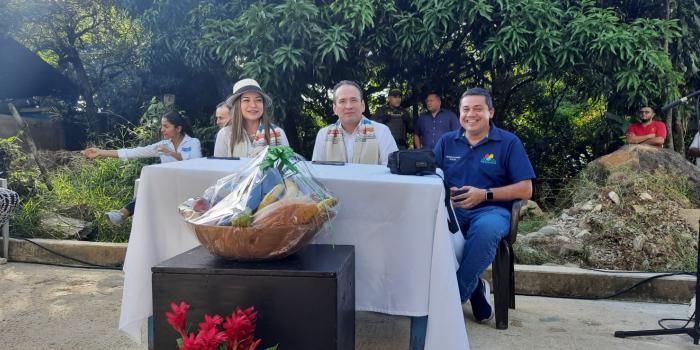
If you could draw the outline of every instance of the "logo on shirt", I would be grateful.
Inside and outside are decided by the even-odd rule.
[[[495,157],[493,153],[488,153],[484,155],[480,162],[483,164],[496,164],[496,162]]]
[[[182,150],[184,152],[191,152],[192,148],[190,147],[183,147]]]
[[[460,159],[460,158],[461,157],[457,156],[446,155],[445,158],[450,161],[456,161]]]

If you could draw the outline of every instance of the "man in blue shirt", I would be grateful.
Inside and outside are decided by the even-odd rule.
[[[479,322],[491,320],[494,313],[489,297],[489,284],[479,277],[494,259],[497,246],[502,238],[508,235],[510,222],[510,209],[512,201],[518,199],[529,199],[532,194],[532,181],[535,177],[534,171],[521,142],[514,134],[498,128],[490,123],[495,111],[490,93],[483,88],[471,88],[462,95],[460,102],[460,129],[443,135],[434,149],[438,165],[443,171],[447,182],[450,187],[450,194],[460,228],[466,235],[463,257],[457,272],[458,285],[462,302],[470,301],[475,319]]]
[[[459,129],[460,125],[457,116],[451,111],[441,108],[441,100],[438,94],[434,93],[429,93],[425,102],[428,111],[421,114],[416,120],[414,128],[414,147],[417,149],[425,148],[426,149],[433,149],[441,136],[447,132]]]

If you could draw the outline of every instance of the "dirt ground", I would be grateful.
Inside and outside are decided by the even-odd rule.
[[[12,262],[0,266],[0,350],[49,349],[146,349],[146,345],[137,345],[117,330],[123,283],[122,271],[78,269]],[[653,304],[612,301],[589,301],[517,296],[517,310],[511,311],[509,330],[496,330],[492,324],[485,325],[473,323],[467,306],[465,320],[472,349],[693,349],[691,338],[685,335],[661,336],[626,339],[613,338],[612,333],[617,330],[656,329],[656,320],[666,317],[680,318],[686,316],[688,305]],[[356,349],[373,350],[408,349],[409,320],[405,317],[359,312],[356,318]]]

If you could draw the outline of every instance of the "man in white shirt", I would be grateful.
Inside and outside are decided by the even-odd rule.
[[[387,165],[389,154],[399,149],[389,129],[386,125],[366,119],[363,115],[366,108],[361,89],[359,85],[353,81],[343,80],[334,86],[333,101],[333,111],[338,117],[338,121],[321,129],[317,135],[312,158],[315,161],[338,161],[354,163]]]

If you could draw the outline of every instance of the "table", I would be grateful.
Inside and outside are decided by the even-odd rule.
[[[355,350],[354,246],[344,245],[309,244],[287,259],[258,262],[237,262],[216,257],[204,247],[200,246],[153,266],[154,332],[154,349],[175,349],[178,333],[168,324],[165,312],[171,311],[170,303],[174,301],[187,300],[191,307],[186,316],[191,320],[203,320],[205,314],[229,315],[238,307],[244,309],[253,305],[258,313],[254,339],[262,339],[259,350],[280,343],[280,348],[293,349]],[[204,287],[192,289],[192,285]]]
[[[457,264],[447,224],[447,214],[444,205],[444,190],[441,180],[436,177],[403,176],[390,174],[387,167],[376,165],[348,164],[341,166],[308,164],[313,173],[340,200],[338,217],[314,239],[315,243],[355,245],[356,259],[356,310],[408,316],[428,316],[425,349],[469,349],[455,274]],[[217,180],[241,167],[245,161],[201,159],[147,166],[142,169],[138,198],[124,266],[125,277],[119,328],[136,341],[140,341],[143,322],[152,314],[151,266],[200,245],[177,211],[177,205],[188,198],[199,195]]]

